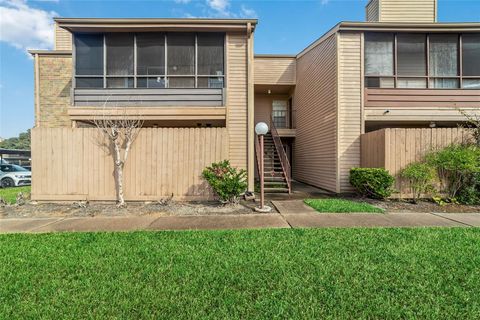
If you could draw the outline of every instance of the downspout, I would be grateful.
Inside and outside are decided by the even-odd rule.
[[[254,76],[253,61],[254,57],[253,50],[253,29],[252,25],[249,21],[247,24],[247,161],[248,191],[254,191],[254,141],[255,137],[254,132]]]

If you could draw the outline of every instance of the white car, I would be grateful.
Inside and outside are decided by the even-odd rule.
[[[0,164],[0,187],[5,188],[19,186],[31,185],[31,171],[28,170],[20,166],[12,164]]]

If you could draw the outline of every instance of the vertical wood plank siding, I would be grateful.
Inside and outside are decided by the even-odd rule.
[[[66,30],[61,28],[55,22],[55,29],[54,36],[55,34],[54,45],[54,49],[57,50],[72,50],[72,36],[70,32]]]
[[[373,22],[378,22],[379,20],[379,0],[372,0],[367,4],[366,9],[366,21]]]
[[[296,57],[289,58],[281,57],[254,57],[254,72],[255,76],[254,81],[255,84],[264,84],[287,85],[294,85],[296,81]]]
[[[437,0],[380,0],[380,22],[436,22],[437,18]]]
[[[338,176],[338,186],[339,192],[348,192],[353,190],[349,182],[349,172],[352,167],[358,167],[360,164],[360,138],[362,127],[361,109],[362,107],[362,88],[361,33],[351,33],[343,32],[338,34],[339,40],[339,69],[338,116]]]
[[[143,128],[133,146],[124,170],[124,186],[126,199],[131,201],[142,200],[156,200],[173,195],[176,199],[208,199],[213,197],[206,183],[201,177],[202,170],[213,162],[228,158],[228,136],[226,128]],[[98,141],[104,141],[96,128],[33,128],[32,133],[32,199],[42,201],[107,200],[115,200],[115,188],[113,170],[113,159],[109,151]]]
[[[362,156],[361,167],[382,167],[388,170],[396,179],[396,183],[395,187],[399,192],[398,197],[410,197],[410,191],[407,182],[402,180],[399,175],[402,169],[411,163],[423,160],[426,154],[434,150],[438,150],[451,144],[471,140],[471,136],[469,132],[463,129],[457,128],[439,128],[431,129],[427,128],[423,129],[417,128],[389,128],[375,131],[364,134],[361,139]]]
[[[248,112],[247,107],[247,37],[245,33],[240,34],[228,33],[227,38],[227,128],[229,136],[230,144],[229,158],[233,166],[245,169],[247,168],[247,116]]]
[[[293,168],[293,179],[332,191],[336,191],[337,144],[336,146],[337,130],[337,49],[336,36],[332,35],[304,54],[297,60],[297,83],[295,91],[294,102],[296,121],[296,135]]]

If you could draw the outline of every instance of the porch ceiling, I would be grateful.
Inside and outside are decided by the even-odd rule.
[[[270,94],[287,94],[291,93],[295,86],[293,85],[277,85],[259,84],[255,84],[254,87],[255,93],[260,94],[269,94],[269,90],[270,90]]]

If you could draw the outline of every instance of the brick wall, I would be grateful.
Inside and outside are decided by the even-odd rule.
[[[39,111],[36,115],[39,127],[71,127],[71,122],[67,113],[67,109],[70,105],[70,95],[72,75],[72,59],[71,55],[39,55]]]

